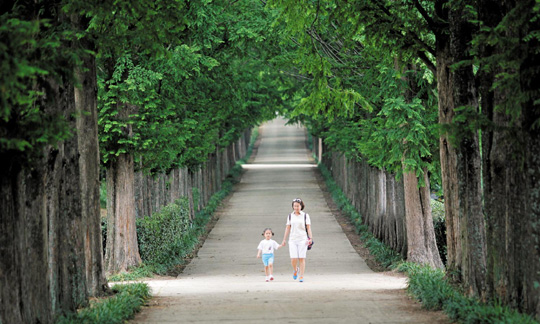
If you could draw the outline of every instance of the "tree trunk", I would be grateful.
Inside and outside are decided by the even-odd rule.
[[[424,184],[420,186],[419,180],[414,170],[407,170],[407,166],[402,163],[405,209],[405,219],[407,235],[407,261],[428,265],[434,268],[444,269],[436,242],[431,209],[431,202],[429,181],[427,168],[423,169],[423,179]],[[404,93],[407,102],[411,102],[419,92],[417,81],[414,76],[410,77],[402,77],[408,84],[408,88]],[[403,143],[405,147],[401,161],[405,161],[407,157],[407,142],[404,138]],[[406,70],[411,71],[417,71],[416,67],[409,63]],[[398,58],[395,61],[395,70],[400,71]]]
[[[138,245],[136,228],[134,175],[134,163],[133,156],[128,153],[122,153],[115,160],[110,162],[106,172],[107,184],[107,236],[105,260],[105,267],[107,274],[112,274],[126,271],[130,268],[140,265],[142,261],[140,257]],[[129,105],[119,108],[119,118],[124,119],[129,118],[130,110]],[[133,136],[130,124],[124,131],[126,136]]]
[[[141,261],[138,247],[136,227],[134,192],[134,178],[133,159],[130,154],[120,154],[115,162],[111,163],[107,170],[107,235],[105,262],[107,274],[110,274],[127,271],[129,268],[140,265]]]
[[[43,163],[37,164],[42,168],[36,168],[32,171],[26,170],[21,170],[20,165],[9,160],[9,154],[1,154],[0,161],[1,168],[0,185],[0,268],[1,274],[0,279],[0,320],[4,323],[51,323],[53,317],[51,295],[49,289],[50,276],[46,275],[49,265],[48,240],[48,219],[42,207],[45,201],[43,180],[46,172]],[[50,232],[55,232],[57,228],[53,228]]]
[[[415,172],[404,172],[403,177],[405,201],[407,240],[407,261],[428,265],[435,268],[445,268],[441,260],[436,243],[431,211],[429,187],[429,180],[427,174],[427,170],[424,170],[424,176],[425,186],[419,188],[418,183],[418,179]]]
[[[32,165],[22,167],[9,153],[1,157],[0,220],[0,272],[2,276],[0,288],[0,320],[6,323],[52,323],[59,314],[65,311],[75,311],[78,307],[87,303],[87,298],[84,230],[87,226],[86,220],[83,216],[80,199],[81,199],[78,134],[60,143],[56,147],[46,146],[41,157],[36,159]],[[50,78],[42,81],[47,90],[41,89],[48,94],[37,106],[43,107],[47,116],[62,115],[74,130],[76,126],[73,84],[58,84]]]
[[[463,284],[470,295],[478,296],[483,300],[486,296],[486,240],[484,214],[482,200],[483,194],[481,184],[482,178],[479,131],[475,129],[469,130],[471,120],[453,124],[454,137],[457,144],[457,171],[459,206],[459,217],[462,253],[461,271]],[[464,6],[455,5],[449,13],[450,35],[450,56],[453,63],[461,62],[470,58],[470,46],[472,39],[472,35],[476,27],[467,20]],[[468,64],[453,69],[451,73],[454,109],[460,107],[466,107],[466,111],[476,115],[480,112],[477,97],[476,82],[472,65]]]
[[[192,171],[188,169],[185,173],[186,177],[186,185],[187,195],[189,203],[190,213],[190,219],[192,222],[195,218],[195,212],[196,214],[195,207],[196,209],[193,194],[193,179],[194,175],[193,171]]]
[[[93,193],[92,186],[85,187],[85,176],[90,172],[79,162],[85,148],[78,147],[84,141],[82,132],[74,132],[72,137],[53,146],[49,145],[39,149],[32,160],[20,159],[19,152],[1,151],[0,156],[0,274],[0,323],[53,323],[59,314],[75,310],[80,306],[86,304],[88,295],[86,263],[95,256],[86,253],[86,230],[93,221],[83,208],[82,198],[89,198]],[[34,106],[39,108],[45,117],[62,116],[70,129],[78,129],[74,87],[67,79],[60,78],[36,79],[37,88],[33,89],[45,93]],[[50,8],[56,10],[44,11],[44,15],[53,13],[49,18],[53,24],[72,23],[74,27],[87,28],[78,21],[71,22],[64,14],[56,15],[60,8]],[[29,16],[21,19],[33,20],[37,17]]]
[[[533,124],[540,119],[539,105],[534,103],[534,96],[528,96],[528,100],[521,102],[515,99],[516,94],[504,89],[492,89],[491,85],[495,82],[497,74],[502,72],[519,73],[520,89],[522,96],[536,92],[540,81],[540,58],[534,49],[540,46],[537,39],[529,42],[522,42],[520,51],[516,52],[516,59],[523,59],[519,70],[489,69],[482,65],[479,72],[481,88],[483,114],[492,122],[494,127],[483,133],[485,204],[487,222],[488,248],[488,271],[487,278],[490,298],[499,300],[503,303],[535,316],[540,320],[540,293],[536,286],[540,281],[540,208],[538,203],[540,195],[540,129]],[[517,2],[513,1],[480,1],[482,12],[480,17],[487,27],[496,27],[507,14],[518,6],[522,6],[518,9],[530,18],[534,15],[532,8],[534,1]],[[540,28],[538,20],[531,23],[528,19],[524,19],[527,23],[509,30],[505,36],[518,38]],[[483,46],[480,55],[484,58],[504,53],[508,48]],[[510,103],[510,110],[521,112],[517,118],[513,117],[497,106]]]
[[[82,217],[87,220],[87,225],[84,229],[87,289],[90,296],[100,296],[109,290],[104,273],[100,207],[100,187],[99,168],[100,164],[98,140],[97,111],[97,86],[95,57],[89,56],[82,59],[84,68],[77,68],[75,74],[80,86],[75,88],[75,105],[78,117],[77,122],[77,132],[82,136],[78,136],[80,173]],[[81,40],[85,49],[95,50],[93,42],[86,38]],[[78,19],[83,19],[79,16],[75,16],[72,21],[82,24]],[[82,26],[87,26],[89,22],[85,22]]]
[[[457,172],[457,155],[456,150],[450,139],[450,134],[443,129],[440,139],[441,176],[443,188],[447,237],[447,274],[454,282],[461,282],[462,254],[462,244],[460,236],[461,231],[459,217],[458,218],[459,208],[458,181]],[[448,36],[444,31],[436,35],[436,56],[439,117],[439,123],[443,126],[448,126],[452,122],[454,115],[454,106],[452,90],[454,85],[451,76],[450,67],[452,63],[450,55],[450,40]],[[437,15],[444,21],[448,20],[448,12],[444,5],[447,1],[437,1],[436,5],[437,11]]]

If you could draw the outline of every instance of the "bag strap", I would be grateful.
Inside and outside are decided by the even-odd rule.
[[[304,213],[304,223],[306,232],[308,239],[310,239],[309,234],[307,229],[306,218],[306,213]]]
[[[307,222],[306,214],[304,211],[304,223],[306,232],[308,239],[310,238],[309,235],[307,228],[307,226],[306,222]],[[288,216],[289,220],[289,223],[291,223],[291,217],[292,213],[291,212]]]

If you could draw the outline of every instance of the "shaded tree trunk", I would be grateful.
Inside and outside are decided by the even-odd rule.
[[[461,281],[462,255],[462,246],[460,236],[461,229],[458,216],[459,206],[457,169],[457,155],[456,150],[450,139],[450,134],[443,129],[440,139],[441,176],[443,188],[446,224],[447,236],[447,271],[450,278],[455,281]],[[438,102],[439,108],[439,123],[443,126],[448,125],[452,122],[454,115],[454,106],[452,92],[453,84],[450,72],[450,65],[452,64],[450,56],[450,41],[448,35],[441,32],[436,36],[436,48],[437,86],[439,98]],[[445,21],[448,19],[448,13],[442,4],[447,1],[437,1],[438,16]]]
[[[463,11],[453,7],[450,11],[445,5],[446,1],[437,1],[435,6],[438,17],[444,21],[449,21],[450,34],[443,28],[436,33],[437,84],[439,97],[439,122],[444,129],[440,139],[441,171],[444,195],[447,236],[447,249],[448,255],[447,268],[449,277],[454,281],[463,283],[470,295],[485,296],[485,237],[482,202],[480,157],[478,133],[457,134],[454,123],[455,109],[463,106],[473,109],[478,107],[474,93],[474,78],[470,66],[452,70],[452,65],[468,57],[468,48],[471,37],[471,28]]]
[[[479,133],[474,127],[469,131],[471,120],[453,124],[453,136],[457,146],[457,171],[459,206],[459,223],[462,253],[461,272],[463,285],[468,291],[469,295],[474,295],[484,299],[486,295],[486,241],[485,224],[482,197],[482,176]],[[470,44],[476,27],[468,21],[464,6],[460,7],[456,4],[449,13],[450,35],[450,53],[452,62],[456,63],[470,59]],[[478,114],[479,110],[475,78],[472,65],[468,64],[455,69],[451,72],[454,109],[466,106],[465,111],[471,114]]]
[[[79,160],[81,172],[80,174],[82,217],[87,220],[87,225],[84,229],[87,289],[90,296],[99,296],[109,291],[104,272],[100,206],[100,185],[99,168],[100,164],[98,140],[97,111],[97,80],[95,56],[82,57],[84,68],[76,68],[75,75],[81,87],[75,87],[75,105],[78,117],[77,123],[78,141],[80,155]],[[88,26],[89,18],[84,18],[74,15],[71,20],[79,25]],[[95,47],[91,40],[85,38],[80,41],[85,48],[94,51]]]
[[[65,311],[75,311],[78,307],[87,303],[86,268],[84,230],[88,224],[82,213],[81,199],[78,134],[58,144],[56,148],[47,145],[43,150],[43,154],[30,165],[22,166],[9,152],[1,157],[0,220],[0,272],[2,273],[0,319],[6,323],[52,323],[58,315]],[[47,88],[47,96],[38,106],[45,107],[46,114],[50,116],[60,114],[66,119],[71,127],[76,128],[73,85],[69,83],[59,84],[50,79],[42,81]]]
[[[540,283],[540,208],[538,203],[540,198],[540,130],[534,123],[540,119],[540,106],[533,99],[538,93],[540,59],[535,50],[540,47],[538,40],[520,43],[520,51],[513,51],[515,59],[522,60],[519,70],[504,70],[500,67],[493,69],[482,65],[479,72],[480,86],[483,112],[487,119],[493,123],[493,127],[483,133],[485,204],[487,223],[488,246],[487,279],[490,298],[499,300],[503,303],[540,318],[540,290],[534,286]],[[532,18],[534,1],[480,1],[481,19],[489,27],[496,27],[510,11],[517,9],[521,17]],[[527,95],[529,99],[522,101],[507,89],[492,89],[492,85],[496,80],[496,75],[502,72],[519,73],[519,90],[522,96]],[[540,30],[540,23],[523,19],[524,23],[508,28],[505,33],[506,37],[522,38],[533,30]],[[480,54],[482,58],[488,58],[493,55],[501,55],[513,49],[490,46],[483,46]],[[499,105],[508,105],[509,111],[498,109]],[[508,111],[519,112],[517,118],[509,115]]]
[[[123,153],[118,156],[115,161],[111,161],[107,169],[107,237],[105,259],[105,264],[106,272],[110,274],[127,271],[129,268],[140,265],[142,261],[140,257],[138,245],[136,227],[135,200],[134,177],[135,179],[133,155],[127,153]],[[127,119],[130,113],[128,105],[119,109],[119,117]],[[127,137],[132,136],[131,124],[125,130]]]
[[[54,323],[58,315],[78,308],[87,303],[88,293],[92,291],[93,280],[86,277],[101,278],[99,264],[87,267],[88,260],[98,260],[101,253],[98,248],[88,248],[90,241],[86,239],[87,229],[94,226],[94,219],[92,214],[95,189],[91,174],[97,166],[91,156],[98,155],[90,143],[97,143],[96,132],[84,133],[83,121],[76,119],[83,105],[76,98],[74,86],[65,75],[54,78],[36,80],[37,87],[33,90],[42,91],[45,95],[39,99],[35,106],[47,117],[62,116],[70,129],[77,130],[72,137],[53,146],[48,145],[35,151],[34,158],[29,160],[21,156],[20,152],[4,151],[0,152],[0,274],[0,323]],[[49,18],[52,24],[70,23],[76,29],[84,30],[87,26],[79,20],[70,21],[54,4],[46,9],[28,7],[29,16],[20,18],[28,20],[36,19],[35,12],[40,12],[40,19]],[[89,156],[89,161],[82,162],[81,156]],[[62,62],[68,70],[69,63]],[[84,59],[84,64],[90,63]]]

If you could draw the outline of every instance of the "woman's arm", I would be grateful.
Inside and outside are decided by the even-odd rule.
[[[311,226],[312,225],[308,224],[306,226],[308,233],[309,238],[312,239],[313,239],[312,235]]]
[[[285,231],[284,237],[281,245],[284,246],[286,245],[286,240],[288,236],[290,231],[291,225],[287,225]]]

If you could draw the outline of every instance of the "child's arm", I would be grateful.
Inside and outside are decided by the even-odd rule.
[[[261,256],[261,250],[259,249],[257,254],[257,258],[260,258]]]

